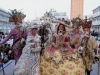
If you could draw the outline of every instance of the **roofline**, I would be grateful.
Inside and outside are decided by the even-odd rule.
[[[11,15],[9,12],[1,8],[0,7],[0,11],[1,11],[7,14]]]
[[[99,5],[97,8],[96,6],[96,8],[91,11],[93,11],[100,7]]]

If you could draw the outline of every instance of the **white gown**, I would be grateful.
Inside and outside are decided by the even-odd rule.
[[[40,75],[40,65],[39,67],[40,61],[40,51],[34,52],[33,53],[31,46],[35,43],[33,42],[37,42],[38,46],[40,41],[40,36],[39,35],[33,36],[31,35],[27,37],[26,45],[23,50],[23,52],[15,67],[14,71],[14,75]]]

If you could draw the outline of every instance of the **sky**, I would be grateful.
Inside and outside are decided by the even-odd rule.
[[[9,11],[14,9],[21,10],[25,15],[26,13],[26,17],[25,20],[32,20],[36,18],[40,17],[47,11],[48,11],[53,8],[55,10],[58,12],[66,12],[69,19],[70,17],[70,12],[71,0],[0,0],[0,8],[5,10],[9,12],[11,12]],[[100,6],[100,0],[84,0],[84,15],[92,15],[92,10],[99,6]]]

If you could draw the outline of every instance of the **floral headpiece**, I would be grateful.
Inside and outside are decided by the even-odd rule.
[[[19,18],[23,20],[26,16],[27,15],[24,15],[21,11],[17,11],[16,9],[12,10],[11,11],[11,16],[9,18],[9,22],[16,22],[14,21],[19,19]]]

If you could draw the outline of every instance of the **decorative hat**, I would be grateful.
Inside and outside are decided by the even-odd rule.
[[[82,25],[83,29],[86,28],[91,28],[92,22],[92,20],[87,19],[87,15],[83,21]]]
[[[35,28],[39,28],[39,26],[35,24],[31,24],[30,27],[31,29]]]
[[[70,23],[70,21],[69,20],[63,21],[65,22],[58,20],[56,21],[60,24],[57,25],[65,25],[65,27],[71,28]]]
[[[9,18],[9,22],[15,22],[16,19],[21,18],[22,20],[27,16],[25,15],[20,11],[18,11],[15,9],[13,10],[11,10],[11,16]]]
[[[30,30],[36,28],[38,29],[40,26],[40,25],[31,21],[32,22],[26,22],[26,29],[27,27],[28,31],[32,31]]]
[[[69,25],[70,25],[70,21],[69,20],[65,20],[65,23]]]
[[[77,17],[75,19],[74,17],[71,21],[73,25],[73,26],[77,27],[77,28],[81,26],[83,21],[82,20],[81,18]]]

